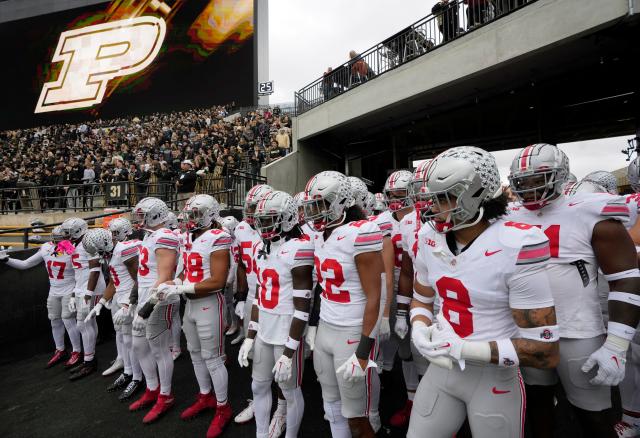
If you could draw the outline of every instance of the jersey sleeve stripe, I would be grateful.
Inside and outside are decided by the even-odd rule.
[[[381,230],[385,230],[392,229],[393,227],[392,223],[388,222],[382,222],[384,223],[379,223],[378,225]]]
[[[377,244],[382,242],[383,235],[379,232],[375,232],[375,233],[367,235],[359,235],[355,240],[354,246],[365,246],[370,245]]]
[[[157,242],[158,244],[163,245],[174,247],[178,247],[179,246],[179,242],[177,240],[161,238],[157,240]]]
[[[298,250],[293,258],[298,259],[313,259],[314,257],[314,251],[310,250]]]
[[[604,206],[601,212],[601,215],[606,216],[629,216],[629,210],[628,206],[624,204],[614,203],[610,203]]]
[[[138,246],[135,246],[124,250],[121,254],[123,257],[126,256],[140,252]]]
[[[519,265],[537,263],[550,259],[550,250],[549,241],[538,244],[524,246],[519,252],[516,264]]]
[[[221,238],[217,239],[214,243],[214,246],[229,246],[233,243],[231,238],[230,237],[228,238]]]

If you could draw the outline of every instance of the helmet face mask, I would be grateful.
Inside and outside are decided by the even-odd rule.
[[[130,235],[133,231],[133,228],[131,222],[124,218],[116,218],[111,221],[108,228],[111,233],[113,238],[115,242],[119,242],[126,241]]]
[[[85,220],[80,218],[69,218],[63,222],[60,226],[62,232],[66,237],[68,239],[74,242],[80,242],[83,237],[88,230],[88,226]]]
[[[51,241],[54,243],[58,243],[66,239],[67,238],[67,234],[62,230],[61,226],[57,226],[52,229],[51,236]]]
[[[389,210],[393,211],[397,211],[407,207],[411,207],[411,201],[408,195],[408,189],[398,189],[396,190],[390,190],[385,193]]]
[[[282,234],[281,223],[279,220],[279,214],[264,214],[266,215],[255,216],[255,225],[263,240],[272,240],[278,237]]]
[[[556,194],[555,189],[557,172],[554,170],[545,170],[533,173],[529,175],[517,176],[509,176],[511,190],[525,207],[530,208],[541,207],[553,199]]]
[[[482,188],[480,179],[477,176],[472,183],[459,182],[445,190],[437,192],[430,192],[424,197],[425,201],[425,205],[421,210],[421,218],[423,222],[428,222],[438,233],[444,233],[476,224],[477,222],[469,224],[469,221],[473,219],[476,215],[471,214],[470,210],[464,208],[464,200],[466,195],[474,192],[474,188]],[[481,206],[477,214],[481,218],[483,210]]]
[[[289,194],[279,191],[273,191],[265,195],[259,202],[254,216],[256,229],[264,241],[270,241],[275,240],[282,237],[284,233],[293,229],[298,223],[298,214],[296,204],[294,200]]]
[[[243,210],[243,220],[253,227],[254,224],[254,216],[257,205],[261,198],[265,195],[273,190],[271,186],[264,184],[259,184],[252,187],[248,192],[246,196],[244,205]]]
[[[138,202],[131,214],[134,225],[136,229],[154,229],[159,226],[163,226],[168,217],[169,210],[166,204],[160,199],[151,197],[147,197]]]
[[[212,196],[204,194],[199,195],[195,195],[188,200],[182,212],[183,220],[187,230],[191,232],[211,227],[213,222],[219,220],[219,214],[220,208],[218,202]]]
[[[383,192],[386,198],[389,210],[393,211],[397,211],[407,207],[411,207],[412,203],[409,192],[413,177],[412,173],[406,170],[400,170],[392,173],[388,178],[385,184]]]
[[[310,179],[305,188],[303,204],[304,208],[304,220],[312,223],[313,228],[317,231],[323,231],[327,228],[341,225],[346,217],[346,209],[350,206],[355,205],[352,195],[352,187],[350,181],[342,173],[335,171],[324,171],[316,175]],[[360,180],[357,180],[366,188],[366,185]],[[366,197],[368,190],[362,195]]]
[[[313,228],[317,231],[324,231],[329,223],[332,221],[330,207],[326,200],[322,199],[312,199],[314,200],[305,201],[303,205],[304,211],[304,220],[311,223]]]

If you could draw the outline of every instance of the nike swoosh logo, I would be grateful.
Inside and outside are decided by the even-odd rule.
[[[574,206],[582,203],[583,202],[585,201],[578,201],[580,202],[570,203],[568,205],[569,207],[573,207]]]
[[[203,307],[202,310],[205,311],[211,308],[212,307]]]
[[[484,255],[488,257],[498,253],[502,251],[501,248],[500,250],[492,251],[490,251],[486,250]]]
[[[359,340],[347,340],[347,344],[350,345],[357,343],[359,343]]]
[[[450,175],[447,175],[443,177],[438,177],[437,179],[438,181],[442,181],[446,179],[452,175],[453,174],[448,174]]]
[[[495,394],[499,395],[500,394],[505,394],[510,392],[510,390],[499,390],[494,386],[492,389],[492,393]]]
[[[611,358],[615,361],[616,365],[619,369],[620,366],[619,365],[618,358],[615,356],[611,356]]]
[[[448,341],[447,343],[441,345],[439,348],[447,348],[451,347],[451,345]]]
[[[347,236],[341,236],[337,237],[337,239],[338,241],[343,239]]]
[[[289,253],[289,251],[282,251],[281,254],[283,255]]]

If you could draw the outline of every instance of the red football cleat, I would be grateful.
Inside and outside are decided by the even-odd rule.
[[[141,398],[136,401],[129,406],[129,411],[136,411],[142,409],[151,405],[156,402],[159,394],[159,388],[153,391],[146,388],[144,393]]]
[[[227,404],[217,406],[216,413],[208,429],[207,434],[207,438],[216,438],[220,436],[223,432],[225,428],[231,420],[232,416],[232,411],[229,403],[225,403]]]
[[[70,368],[76,365],[81,361],[82,357],[80,352],[74,352],[76,351],[72,352],[70,357],[64,365],[65,368]]]
[[[66,359],[67,355],[66,351],[64,350],[56,350],[54,354],[51,359],[47,362],[46,368],[50,368]]]
[[[157,420],[173,406],[175,402],[175,400],[172,394],[166,395],[159,394],[156,402],[152,408],[145,416],[143,419],[143,423],[148,424],[155,422]]]
[[[391,426],[398,428],[403,428],[408,426],[412,408],[413,401],[407,400],[405,404],[402,408],[392,415],[390,422]]]
[[[180,416],[182,420],[189,420],[194,418],[201,413],[208,409],[215,409],[216,405],[216,399],[212,392],[207,394],[203,394],[199,393],[195,402],[195,403],[190,406],[183,411]]]

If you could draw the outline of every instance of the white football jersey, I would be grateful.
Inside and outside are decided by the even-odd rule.
[[[259,325],[258,335],[264,342],[276,345],[284,345],[288,337],[291,322],[295,308],[293,302],[293,281],[291,270],[301,266],[314,266],[314,245],[308,238],[293,239],[283,242],[271,242],[269,254],[260,254],[264,247],[263,241],[256,248],[256,263],[259,293],[258,295]]]
[[[53,296],[62,296],[67,295],[74,289],[75,283],[75,277],[74,270],[72,265],[71,256],[63,251],[56,250],[57,245],[51,242],[47,242],[40,247],[39,252],[45,265],[49,279],[50,285],[50,294]]]
[[[519,222],[526,222],[542,229],[550,240],[551,258],[548,269],[561,337],[581,339],[595,337],[605,332],[597,287],[597,261],[591,244],[593,229],[598,222],[610,219],[616,219],[626,224],[629,219],[629,209],[623,197],[597,193],[578,193],[570,197],[563,196],[555,200],[540,210],[531,211],[518,205],[511,205],[508,219]]]
[[[378,224],[384,236],[390,236],[394,251],[394,289],[397,290],[402,260],[402,253],[403,249],[402,242],[402,234],[400,226],[400,221],[396,220],[391,211],[387,210],[377,216],[373,216],[369,219]],[[413,216],[413,211],[408,213],[405,217],[409,215]]]
[[[322,288],[320,318],[326,322],[340,326],[362,326],[366,298],[360,280],[355,261],[355,257],[360,254],[382,250],[382,234],[378,226],[374,223],[366,220],[362,220],[336,227],[325,242],[324,234],[317,234],[314,242],[315,250],[315,263],[317,279]]]
[[[141,244],[141,240],[129,240],[131,241],[117,242],[115,246],[111,257],[109,261],[109,269],[116,293],[114,302],[119,303],[128,301],[129,295],[134,284],[134,280],[131,276],[125,262],[139,255],[139,249]]]
[[[422,227],[422,223],[420,219],[420,213],[414,210],[403,217],[399,224],[399,229],[401,236],[401,241],[400,241],[402,250],[408,253],[413,263],[414,263],[418,248],[418,233]]]
[[[489,341],[519,336],[518,328],[513,319],[511,309],[545,308],[554,305],[545,271],[545,265],[549,257],[549,241],[543,233],[535,227],[510,221],[498,220],[492,224],[464,251],[457,255],[452,254],[447,243],[445,234],[438,233],[428,225],[421,228],[418,237],[418,248],[415,266],[417,280],[420,284],[434,288],[441,301],[441,308],[438,318],[444,317],[460,337],[468,340]],[[535,273],[539,273],[533,282],[526,278]]]
[[[88,284],[90,273],[89,261],[98,259],[98,256],[91,256],[84,248],[84,247],[81,241],[75,248],[75,252],[71,255],[71,259],[74,271],[75,281],[75,287],[74,292],[78,295],[84,295],[88,287]],[[95,295],[101,295],[105,288],[105,284],[104,277],[100,271],[100,273],[98,281],[94,291],[93,291]]]
[[[232,236],[232,241],[230,249],[230,259],[229,272],[227,280],[227,286],[232,288],[233,293],[235,293],[237,284],[237,267],[238,263],[239,255],[237,244],[234,238]]]
[[[181,252],[181,256],[184,269],[184,284],[195,284],[211,277],[211,269],[210,260],[211,254],[217,251],[230,249],[232,242],[231,236],[226,232],[220,229],[212,229],[204,232],[195,239],[192,234],[189,234]]]
[[[138,274],[139,300],[139,305],[144,304],[148,298],[148,289],[154,286],[158,278],[156,250],[161,249],[168,249],[176,252],[176,264],[180,243],[178,237],[170,230],[166,228],[162,228],[146,234],[140,247]]]
[[[243,220],[236,227],[234,232],[236,243],[236,247],[238,251],[239,257],[246,269],[246,274],[248,286],[248,300],[252,300],[255,294],[257,283],[257,276],[255,270],[255,262],[254,257],[255,247],[262,241],[257,231],[250,226],[247,222]]]

